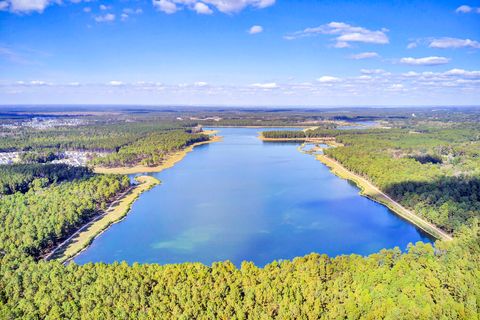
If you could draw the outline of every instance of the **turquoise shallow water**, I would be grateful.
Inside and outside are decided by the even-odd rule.
[[[432,242],[431,237],[396,215],[387,208],[359,195],[357,187],[347,181],[338,178],[312,156],[297,151],[298,143],[264,143],[256,137],[261,129],[241,128],[221,128],[219,134],[224,137],[222,142],[197,147],[172,168],[153,175],[161,180],[162,184],[145,193],[135,202],[129,215],[122,221],[112,226],[95,240],[90,247],[74,259],[75,263],[124,261],[147,263],[162,263],[202,262],[209,265],[214,261],[229,260],[238,265],[245,259],[261,266],[278,259],[289,259],[314,252],[327,254],[331,256],[354,253],[366,255],[384,248],[400,247],[403,251],[410,242]]]

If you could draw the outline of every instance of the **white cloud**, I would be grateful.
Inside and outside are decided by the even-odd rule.
[[[389,73],[382,69],[361,69],[361,73],[364,74],[370,75],[371,74],[387,74]]]
[[[439,38],[430,40],[429,47],[434,48],[439,48],[443,49],[450,48],[456,48],[469,47],[479,49],[480,47],[480,42],[474,40],[468,39],[464,39],[445,37],[443,38]]]
[[[48,84],[44,81],[38,80],[32,80],[31,82],[30,80],[30,85],[37,86],[41,86],[46,85]]]
[[[123,86],[124,84],[124,82],[116,80],[113,80],[109,82],[108,85],[113,86]]]
[[[244,9],[249,6],[260,9],[265,8],[271,6],[275,4],[275,0],[204,0],[205,3],[212,5],[217,8],[220,12],[227,13],[233,13],[238,12]],[[187,2],[190,0],[182,0]]]
[[[152,0],[152,3],[155,8],[163,12],[168,14],[172,14],[178,11],[178,9],[175,3],[171,1],[167,0]]]
[[[413,71],[410,71],[406,73],[401,74],[403,75],[401,76],[408,77],[416,77],[420,75],[421,74]]]
[[[312,27],[286,35],[284,38],[288,40],[293,40],[293,39],[321,34],[332,35],[336,35],[334,47],[341,48],[349,47],[351,42],[355,42],[379,44],[385,44],[390,43],[387,34],[386,36],[387,29],[375,30],[371,30],[361,27],[357,27],[341,22],[330,22],[330,23],[316,27]]]
[[[338,41],[340,42],[336,42],[333,46],[333,47],[338,48],[346,48],[350,47],[350,44],[348,42]]]
[[[412,72],[393,74],[380,69],[362,70],[360,75],[342,77],[340,81],[331,80],[332,76],[324,76],[325,82],[316,81],[295,83],[290,82],[279,84],[272,82],[262,82],[240,85],[205,85],[201,82],[180,84],[164,84],[148,81],[125,82],[114,80],[104,83],[83,83],[71,82],[53,84],[42,80],[26,80],[15,82],[0,81],[0,96],[4,99],[14,92],[25,93],[21,97],[36,95],[35,99],[44,103],[66,103],[66,101],[82,101],[90,103],[147,103],[184,104],[186,100],[193,104],[258,105],[330,105],[337,104],[364,105],[369,104],[384,105],[389,103],[425,105],[442,104],[475,104],[480,97],[480,70],[451,69],[443,72]],[[25,103],[30,100],[14,100],[18,103]],[[60,100],[69,97],[74,100]],[[47,100],[52,96],[57,100]],[[96,99],[86,101],[92,96]],[[101,96],[105,100],[97,100]]]
[[[15,13],[20,13],[37,12],[42,13],[45,9],[47,7],[52,4],[60,3],[60,0],[5,0],[0,2],[0,10],[5,11],[3,10],[8,10]]]
[[[125,8],[121,11],[124,11],[122,12],[130,15],[135,14],[142,14],[143,12],[144,11],[140,8],[135,9],[129,8]]]
[[[196,87],[203,87],[208,86],[208,83],[207,82],[199,81],[197,82],[195,82],[194,85]]]
[[[393,84],[388,88],[395,91],[400,91],[404,89],[404,85],[402,84]]]
[[[317,79],[318,82],[323,83],[332,83],[341,81],[341,79],[336,77],[325,75],[327,76],[323,76]]]
[[[460,13],[468,13],[472,11],[473,9],[473,8],[467,5],[462,5],[458,7],[455,11],[455,12]]]
[[[269,83],[255,83],[250,85],[251,87],[263,89],[273,89],[278,88],[278,86],[275,82],[271,82]]]
[[[257,34],[263,32],[263,27],[259,25],[255,25],[251,27],[248,32],[250,34]]]
[[[199,14],[206,14],[208,15],[213,13],[213,11],[205,4],[201,2],[197,2],[196,4],[195,2],[194,8],[195,12]]]
[[[417,47],[418,45],[418,43],[416,42],[411,42],[407,45],[407,49],[412,49]]]
[[[83,7],[83,12],[88,13],[89,13],[93,10],[89,7],[85,7],[84,9]]]
[[[116,17],[115,14],[109,13],[107,13],[107,14],[99,16],[97,16],[94,18],[96,22],[100,22],[98,23],[105,22],[110,22],[114,21]]]
[[[469,78],[480,78],[480,71],[467,71],[463,69],[452,69],[442,74],[449,76],[459,76]]]
[[[373,58],[379,57],[379,54],[375,52],[362,52],[364,53],[353,54],[349,57],[352,59],[357,60]]]
[[[260,9],[268,7],[274,4],[276,0],[204,0],[200,1],[192,0],[152,0],[153,6],[157,9],[168,14],[172,14],[183,9],[193,10],[199,14],[209,14],[213,13],[212,7],[223,13],[231,14],[232,13],[236,13],[248,7]]]
[[[153,7],[160,11],[171,14],[183,9],[193,10],[199,14],[209,14],[213,13],[212,7],[216,8],[218,11],[229,14],[238,12],[248,7],[259,9],[265,8],[274,4],[276,0],[204,0],[200,1],[194,0],[152,0]],[[0,0],[0,11],[8,10],[15,13],[42,12],[50,5],[55,4],[61,4],[63,0]],[[103,5],[103,4],[98,7],[103,11],[111,9],[111,6]],[[89,2],[93,0],[69,0],[73,3]],[[131,15],[132,13],[125,12],[126,14]]]
[[[431,57],[415,58],[409,57],[401,58],[399,62],[403,64],[413,65],[426,66],[430,66],[446,64],[451,60],[449,58],[434,56],[429,56]]]
[[[121,20],[124,21],[128,20],[131,15],[138,15],[143,13],[143,10],[140,8],[135,9],[129,8],[125,8],[122,10],[122,14],[120,16]]]

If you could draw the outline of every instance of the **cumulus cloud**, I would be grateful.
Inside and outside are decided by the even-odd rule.
[[[207,105],[221,101],[226,104],[237,103],[239,97],[247,99],[248,104],[267,102],[277,105],[305,104],[309,100],[311,105],[326,104],[340,104],[346,101],[351,104],[364,104],[395,101],[397,103],[404,101],[414,104],[430,104],[447,103],[451,104],[472,103],[478,100],[480,89],[480,70],[467,70],[455,68],[441,72],[423,72],[411,71],[404,73],[390,73],[381,69],[361,70],[359,75],[335,77],[329,75],[321,77],[316,81],[294,83],[289,80],[285,83],[269,82],[262,82],[240,85],[213,85],[202,82],[178,84],[166,84],[145,81],[129,82],[123,82],[118,80],[102,83],[80,83],[76,82],[58,83],[53,84],[42,80],[26,80],[15,82],[0,81],[0,95],[6,96],[13,92],[17,92],[37,94],[41,92],[53,97],[63,93],[67,96],[74,96],[81,92],[89,97],[96,97],[100,95],[106,95],[111,104],[113,98],[122,98],[117,102],[125,102],[125,98],[129,96],[137,102],[139,97],[147,97],[157,102],[159,98],[170,103],[184,104],[185,99],[199,103],[198,97],[206,98]],[[437,96],[436,100],[431,100],[431,96]],[[290,101],[291,96],[296,99]]]
[[[122,21],[125,21],[129,19],[130,15],[136,15],[144,13],[142,12],[144,11],[140,8],[134,9],[128,8],[124,8],[121,13],[120,17]]]
[[[460,13],[468,13],[472,11],[473,9],[473,8],[467,5],[462,5],[458,7],[455,11],[455,12]]]
[[[213,12],[210,8],[210,7],[205,4],[201,2],[197,2],[196,4],[195,2],[194,8],[195,12],[199,14],[206,14],[208,15],[213,13]]]
[[[110,22],[114,21],[116,17],[115,14],[109,13],[107,13],[107,14],[99,16],[96,16],[94,19],[95,21],[100,23],[105,22]]]
[[[239,12],[248,7],[252,7],[258,9],[266,8],[274,4],[276,0],[204,0],[200,1],[192,0],[152,0],[153,6],[158,10],[168,14],[172,14],[183,9],[192,10],[200,14],[209,14],[213,13],[212,7],[221,12],[229,14]]]
[[[469,78],[479,78],[480,80],[480,71],[467,71],[463,69],[452,69],[450,70],[445,72],[442,74],[449,76],[459,76]]]
[[[408,42],[407,49],[412,49],[417,47],[418,45],[418,43],[416,42],[410,42],[409,44]]]
[[[171,1],[167,0],[152,0],[152,3],[153,5],[156,9],[168,14],[172,14],[176,12],[177,12],[178,9],[175,3]]]
[[[341,79],[337,77],[325,75],[326,76],[322,76],[316,80],[319,82],[322,83],[333,83],[341,81]]]
[[[250,34],[257,34],[263,32],[263,27],[259,25],[255,25],[251,27],[248,32]]]
[[[370,75],[373,74],[387,74],[388,72],[384,71],[386,70],[380,69],[361,69],[361,73],[364,74]]]
[[[99,9],[103,11],[111,9],[111,6],[109,6],[101,4],[99,7]]]
[[[310,27],[303,30],[287,34],[284,38],[288,40],[291,40],[303,37],[312,36],[320,34],[329,35],[336,35],[334,47],[341,48],[350,47],[351,42],[355,42],[377,44],[385,44],[390,43],[387,34],[386,36],[387,29],[375,30],[370,30],[366,28],[353,26],[349,24],[341,22],[330,22],[330,23],[316,27]]]
[[[379,54],[375,52],[362,52],[364,53],[353,54],[349,57],[352,59],[357,60],[373,58],[379,57]]]
[[[108,84],[108,85],[113,86],[120,86],[124,85],[124,82],[116,80],[111,80],[113,81],[109,81]]]
[[[5,0],[0,2],[0,10],[4,11],[8,10],[15,13],[22,13],[37,12],[42,13],[49,5],[62,2],[59,0]]]
[[[424,66],[430,66],[446,64],[451,60],[449,58],[434,56],[429,56],[431,57],[415,58],[409,57],[401,58],[399,62],[403,64],[413,65]]]
[[[250,85],[251,87],[263,89],[273,89],[278,88],[278,87],[277,83],[273,82],[268,82],[270,83],[255,83]]]
[[[442,38],[432,39],[431,39],[429,43],[429,47],[434,48],[439,48],[443,49],[450,48],[460,48],[467,47],[479,49],[480,47],[480,42],[474,40],[468,39],[463,39],[447,37]]]

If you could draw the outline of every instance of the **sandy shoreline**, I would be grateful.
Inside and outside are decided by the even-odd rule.
[[[437,239],[444,240],[453,240],[452,236],[450,235],[433,224],[425,220],[411,211],[407,209],[387,195],[366,179],[350,171],[337,161],[323,154],[319,155],[316,155],[316,159],[329,167],[332,173],[343,179],[349,180],[355,183],[360,189],[360,194],[387,207],[395,213]],[[324,142],[334,147],[341,146],[341,144],[337,143],[334,138],[326,139],[321,139],[309,140],[313,138],[297,138],[264,138],[262,134],[259,134],[259,140],[275,142],[290,141],[310,142],[315,143]],[[298,150],[305,153],[299,146]]]
[[[326,165],[334,174],[343,179],[349,180],[355,183],[360,189],[360,194],[387,207],[401,217],[407,220],[419,228],[436,238],[442,240],[452,240],[451,236],[436,226],[420,217],[400,204],[384,193],[366,179],[348,170],[338,162],[325,155],[316,155],[316,159]]]
[[[150,176],[140,176],[135,178],[140,183],[132,188],[111,204],[105,212],[83,226],[59,245],[45,257],[45,260],[57,260],[61,262],[66,263],[72,259],[88,247],[94,239],[107,230],[109,226],[122,220],[129,212],[131,206],[140,195],[161,182],[155,178]],[[163,164],[153,167],[138,166],[127,168],[120,167],[118,168],[95,168],[95,173],[112,174],[128,174],[152,172],[159,172],[173,166],[182,159],[197,146],[209,143],[221,141],[221,137],[212,135],[210,140],[196,143],[191,145],[186,148],[171,155],[168,158]],[[204,131],[205,134],[214,135],[216,131]]]
[[[83,226],[60,244],[43,259],[48,260],[57,260],[61,262],[66,262],[70,260],[88,247],[93,240],[106,230],[111,225],[120,221],[127,215],[130,210],[131,206],[140,195],[161,182],[155,178],[150,176],[141,176],[136,178],[139,184],[130,189],[118,199],[114,201],[104,213],[98,216]]]

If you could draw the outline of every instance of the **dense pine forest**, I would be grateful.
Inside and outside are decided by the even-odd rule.
[[[40,256],[96,214],[130,184],[126,176],[92,174],[88,169],[40,164],[0,166],[2,189],[0,205],[0,319],[7,319],[335,319],[478,319],[480,315],[480,129],[477,124],[449,120],[437,123],[412,123],[395,119],[391,129],[354,130],[337,130],[322,128],[306,132],[319,137],[334,137],[345,146],[325,150],[327,155],[336,159],[349,169],[365,176],[404,205],[454,235],[453,241],[437,241],[434,246],[421,243],[410,246],[406,253],[397,249],[383,250],[370,256],[348,255],[332,258],[325,255],[312,254],[289,261],[275,261],[262,268],[245,261],[239,269],[228,261],[206,266],[197,262],[172,265],[114,263],[110,264],[63,265],[55,261],[44,262]],[[192,135],[174,124],[157,131],[158,126],[139,122],[115,128],[102,127],[66,129],[59,128],[0,140],[3,149],[69,148],[102,149],[116,152],[98,161],[106,165],[124,165],[139,162],[150,165],[158,160],[154,157],[204,139],[204,135]]]
[[[179,130],[175,131],[152,133],[130,144],[123,146],[116,152],[110,154],[105,157],[98,157],[91,163],[98,165],[110,167],[121,166],[131,166],[137,164],[151,166],[159,164],[167,155],[197,142],[207,141],[210,138],[204,134],[192,134]]]
[[[33,184],[44,187],[52,183],[67,181],[88,177],[92,175],[92,171],[85,167],[75,167],[64,164],[15,164],[11,165],[0,165],[0,195],[11,194],[17,192],[21,192],[23,193],[29,190]]]

